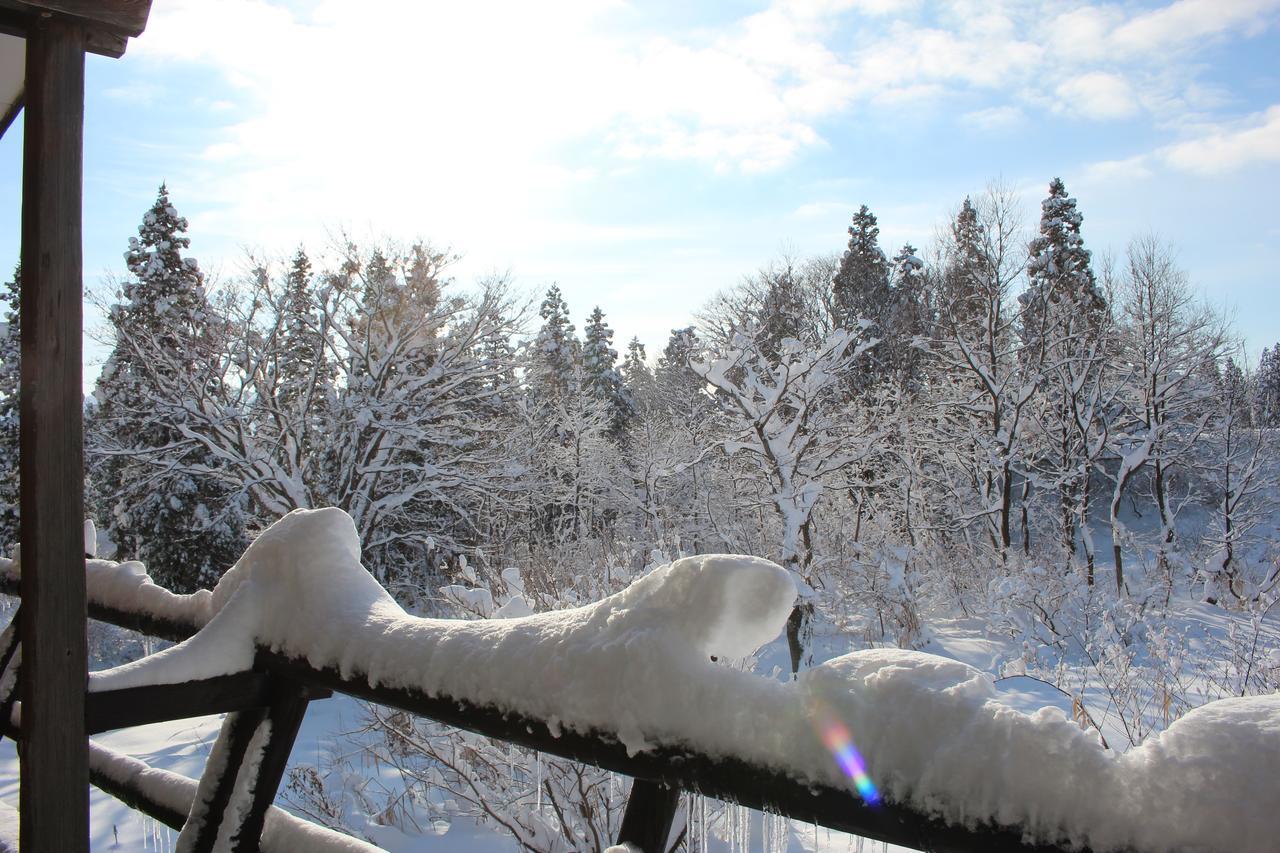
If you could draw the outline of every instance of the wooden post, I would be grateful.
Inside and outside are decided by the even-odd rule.
[[[84,97],[84,31],[75,22],[55,16],[36,20],[28,33],[26,52],[22,227],[20,441],[22,644],[21,846],[26,851],[88,851],[88,751],[84,713],[87,682],[86,597],[83,546],[82,343],[82,148]]]
[[[668,838],[679,802],[680,790],[674,787],[667,787],[652,781],[641,779],[634,779],[617,841],[618,845],[630,843],[644,853],[666,853]]]

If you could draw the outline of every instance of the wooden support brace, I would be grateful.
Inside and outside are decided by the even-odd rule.
[[[260,840],[267,811],[273,802],[286,769],[286,765],[312,694],[305,685],[276,676],[272,678],[273,698],[266,716],[270,729],[252,788],[252,803],[239,826],[233,830],[231,848],[234,853],[258,853]]]
[[[618,844],[630,843],[644,853],[666,853],[667,842],[678,805],[680,793],[679,788],[669,787],[648,780],[634,779],[618,838]]]
[[[177,848],[185,853],[211,853],[217,841],[220,829],[250,742],[266,716],[265,708],[255,708],[230,714],[225,719],[199,783],[197,794],[178,840]]]
[[[266,706],[235,712],[227,717],[214,749],[214,755],[224,756],[225,760],[207,765],[201,780],[196,799],[179,840],[178,849],[188,853],[210,853],[221,835],[230,840],[232,850],[257,853],[267,810],[273,802],[309,701],[331,695],[331,690],[312,688],[278,675],[265,675],[267,682]],[[247,808],[227,809],[238,789],[247,790],[250,801]],[[241,781],[241,775],[252,770],[254,778]],[[252,744],[256,755],[247,756]],[[253,768],[246,767],[246,758],[250,759]],[[236,825],[223,826],[226,821],[234,821]]]

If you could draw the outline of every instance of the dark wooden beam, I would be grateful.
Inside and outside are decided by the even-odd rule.
[[[26,53],[26,117],[24,133],[22,225],[20,440],[22,655],[21,845],[26,850],[71,852],[88,850],[88,748],[84,712],[87,683],[86,596],[82,535],[83,514],[82,337],[82,145],[84,102],[84,32],[78,24],[60,17],[39,21],[28,34]]]
[[[804,781],[766,767],[735,758],[715,758],[676,746],[660,746],[631,755],[613,736],[596,732],[581,733],[562,727],[553,732],[544,721],[440,695],[431,696],[419,690],[385,685],[370,686],[365,675],[356,671],[345,676],[333,668],[313,668],[308,662],[261,650],[256,658],[269,674],[283,674],[301,682],[392,707],[486,736],[676,789],[691,791],[833,829],[920,850],[997,853],[1048,853],[1064,849],[1055,845],[1024,842],[1020,828],[995,825],[953,825],[904,805],[884,801],[870,807],[851,788]]]
[[[158,722],[243,710],[267,705],[271,695],[268,680],[264,674],[252,671],[177,684],[144,686],[133,688],[88,693],[86,708],[86,727],[90,735],[116,729]]]
[[[105,28],[127,37],[137,37],[145,29],[151,5],[151,0],[7,0],[6,5],[37,14],[56,13],[80,19],[81,23],[96,25],[97,28]]]
[[[680,792],[679,788],[670,788],[645,780],[638,779],[633,782],[617,841],[618,845],[630,843],[644,853],[667,853],[667,842],[679,802]]]
[[[249,744],[265,717],[265,709],[253,709],[234,713],[226,717],[200,781],[199,791],[209,790],[209,796],[202,798],[198,793],[186,823],[199,826],[191,843],[186,849],[191,853],[211,853],[217,841],[224,816],[241,771]],[[214,767],[212,759],[215,754],[221,754],[226,759]]]
[[[233,827],[230,837],[232,853],[258,853],[266,814],[273,802],[286,769],[288,759],[309,703],[308,690],[304,685],[276,676],[272,681],[273,699],[267,714],[267,721],[271,726],[253,788],[252,802],[238,827]]]
[[[68,18],[64,13],[45,10],[19,0],[0,0],[0,33],[26,38],[28,32],[41,21],[51,17]],[[84,47],[87,52],[112,58],[121,58],[127,47],[129,34],[119,29],[112,28],[87,18],[70,18],[74,22],[81,24],[84,35]]]

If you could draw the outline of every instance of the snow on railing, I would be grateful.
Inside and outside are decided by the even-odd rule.
[[[92,693],[208,679],[254,669],[361,697],[495,737],[669,786],[690,789],[862,835],[926,849],[1026,849],[1037,844],[1112,850],[1222,849],[1268,851],[1280,833],[1280,810],[1274,809],[1274,757],[1280,753],[1280,695],[1219,700],[1191,712],[1142,745],[1118,756],[1053,707],[1026,714],[1002,704],[989,676],[960,662],[916,652],[880,649],[855,652],[817,666],[786,683],[734,670],[711,659],[744,657],[779,634],[795,600],[794,582],[782,568],[759,558],[720,555],[688,557],[656,569],[620,593],[584,607],[510,619],[467,621],[418,618],[405,613],[359,563],[359,540],[350,518],[337,509],[291,512],[259,536],[212,592],[179,597],[153,585],[137,563],[88,562],[91,614],[177,639],[195,633],[171,649],[90,677]]]

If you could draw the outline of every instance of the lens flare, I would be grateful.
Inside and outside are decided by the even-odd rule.
[[[878,790],[866,771],[865,763],[854,745],[851,733],[845,724],[824,704],[817,704],[815,708],[815,722],[823,742],[845,774],[851,779],[859,795],[869,805],[877,805],[880,799]]]

